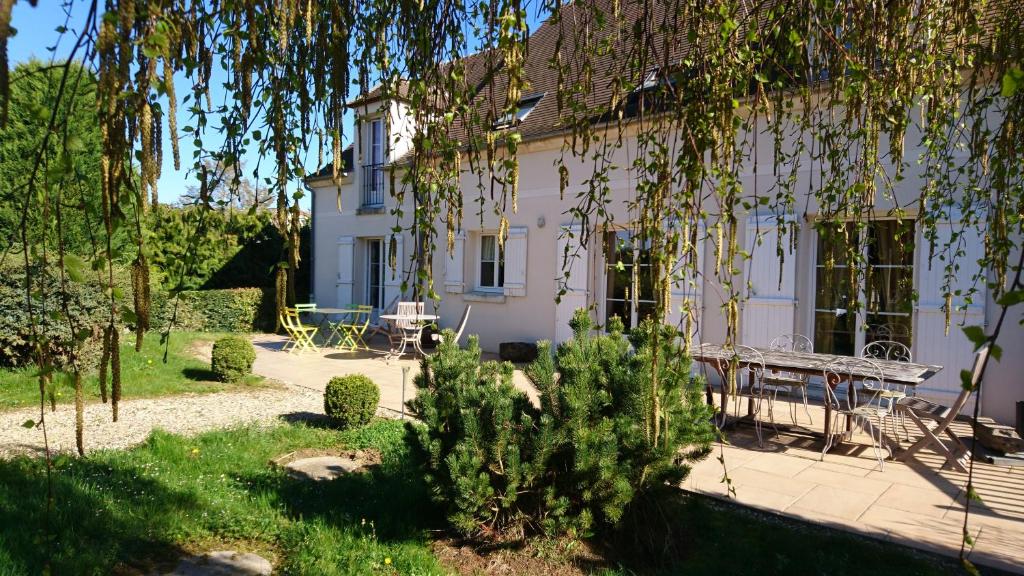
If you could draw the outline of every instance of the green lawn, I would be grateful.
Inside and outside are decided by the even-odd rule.
[[[52,554],[54,574],[149,573],[180,556],[183,552],[226,548],[256,551],[272,559],[281,574],[444,574],[430,550],[430,538],[443,526],[406,444],[401,422],[378,420],[359,430],[344,432],[299,424],[283,424],[272,429],[241,428],[188,438],[158,432],[145,444],[129,451],[97,451],[88,458],[59,457],[54,470],[56,513],[50,520],[57,537],[48,547],[40,537],[45,520],[46,475],[42,460],[25,458],[0,462],[0,575],[40,574],[47,548]],[[655,569],[607,550],[615,569],[597,568],[599,574],[834,574],[949,574],[956,566],[897,547],[772,517],[673,491],[663,510],[682,530],[680,562],[670,568]],[[317,485],[292,479],[269,465],[269,459],[299,448],[340,447],[381,449],[384,463],[372,472]]]
[[[166,364],[163,362],[164,350],[159,334],[151,333],[145,338],[143,348],[139,353],[134,350],[134,339],[121,345],[122,379],[122,397],[126,399],[172,395],[187,393],[210,393],[259,383],[262,379],[254,376],[242,383],[232,385],[215,381],[208,364],[192,356],[188,351],[194,342],[202,340],[214,341],[220,335],[208,333],[182,333],[176,332],[171,334]],[[0,368],[0,410],[39,405],[37,370],[33,367],[10,370]],[[84,380],[87,401],[98,401],[100,397],[97,374],[94,369]],[[72,402],[74,397],[73,388],[64,381],[53,387],[57,403]]]

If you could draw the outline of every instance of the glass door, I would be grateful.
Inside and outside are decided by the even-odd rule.
[[[914,227],[912,222],[898,222],[894,220],[880,220],[869,223],[860,233],[847,224],[829,224],[819,229],[817,248],[815,305],[814,312],[814,351],[833,354],[856,356],[866,344],[879,340],[894,340],[911,347],[912,336]],[[858,277],[853,277],[847,258],[851,244],[854,252],[864,257],[867,269]]]
[[[380,310],[384,305],[383,298],[384,288],[383,283],[384,273],[383,269],[384,265],[383,243],[381,239],[366,239],[367,252],[366,263],[367,261],[366,274],[366,292],[365,303],[371,306],[376,310]]]
[[[639,245],[627,230],[605,233],[605,260],[606,278],[604,300],[605,326],[610,318],[617,315],[622,319],[627,332],[644,318],[655,313],[654,288],[649,245]]]

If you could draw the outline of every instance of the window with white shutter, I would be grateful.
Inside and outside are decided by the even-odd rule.
[[[558,238],[555,275],[557,279],[557,286],[560,291],[564,291],[556,305],[555,322],[555,336],[556,344],[569,340],[573,336],[568,323],[576,309],[588,306],[588,272],[589,256],[586,247],[582,242],[583,227],[578,224],[562,225]]]
[[[505,244],[503,289],[505,295],[517,297],[526,296],[527,286],[527,252],[528,244],[526,227],[510,227]]]
[[[337,265],[336,298],[335,305],[340,306],[347,306],[352,303],[353,293],[353,256],[355,241],[354,236],[339,236],[337,243]]]

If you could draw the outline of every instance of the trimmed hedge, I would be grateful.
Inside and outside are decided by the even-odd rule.
[[[176,330],[207,332],[246,332],[269,331],[274,328],[274,295],[271,290],[260,288],[233,288],[233,289],[181,291],[177,306]],[[160,326],[165,326],[174,312],[174,300],[169,298],[159,307],[163,308],[160,320]]]
[[[325,389],[324,400],[324,409],[326,414],[335,419],[345,428],[357,427],[367,424],[375,413],[380,397],[379,389],[373,381],[364,375],[356,374],[332,378]]]
[[[218,379],[225,382],[237,382],[251,373],[256,354],[253,346],[247,339],[235,336],[229,336],[216,340],[213,346],[211,357],[211,369]]]

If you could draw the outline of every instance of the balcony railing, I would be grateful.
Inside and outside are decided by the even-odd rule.
[[[362,208],[383,206],[384,202],[384,175],[383,164],[372,164],[363,166],[362,181]]]

